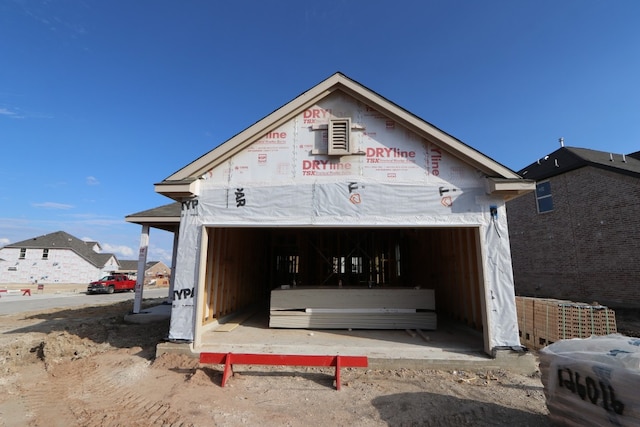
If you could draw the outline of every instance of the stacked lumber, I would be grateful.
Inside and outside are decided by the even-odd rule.
[[[516,304],[521,344],[531,349],[539,349],[559,340],[574,338],[585,338],[595,335],[606,335],[616,333],[617,329],[614,310],[598,304],[593,305],[563,300],[526,297],[516,297]]]
[[[434,290],[428,289],[398,288],[394,289],[366,288],[298,288],[288,289],[276,289],[271,292],[270,317],[269,326],[275,328],[346,329],[419,329],[435,330],[437,325]]]

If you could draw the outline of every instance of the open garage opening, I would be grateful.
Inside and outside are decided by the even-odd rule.
[[[484,296],[479,231],[477,227],[402,228],[240,228],[206,227],[203,236],[203,244],[206,248],[206,260],[201,261],[199,328],[200,333],[206,332],[223,319],[250,307],[267,307],[272,292],[289,289],[311,289],[325,291],[339,299],[336,289],[382,289],[401,292],[408,289],[432,289],[435,300],[435,313],[440,321],[453,321],[480,332],[484,332]],[[353,328],[368,329],[360,323]],[[370,329],[377,329],[374,323]]]

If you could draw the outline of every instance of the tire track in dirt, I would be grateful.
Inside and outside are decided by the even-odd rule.
[[[20,396],[19,407],[13,408],[18,411],[12,414],[14,418],[22,415],[24,425],[31,425],[35,426],[46,425],[53,427],[60,427],[72,425],[75,420],[73,414],[69,409],[67,405],[67,388],[65,384],[55,380],[51,381],[46,371],[44,370],[35,378],[22,378],[18,387]],[[57,415],[52,420],[50,416],[41,416],[41,414],[51,414],[53,413]],[[52,400],[52,396],[57,397]]]
[[[148,397],[144,391],[149,389],[145,383],[145,378],[149,373],[149,363],[144,359],[127,366],[120,363],[112,364],[108,370],[100,369],[103,373],[91,378],[89,396],[105,396],[105,401],[98,407],[92,406],[86,402],[78,402],[81,404],[71,409],[78,415],[84,417],[82,425],[89,427],[116,426],[128,425],[133,426],[140,426],[157,425],[176,427],[185,427],[189,426],[181,421],[181,415],[172,409],[168,403]]]
[[[129,426],[143,426],[156,425],[172,427],[187,427],[191,425],[182,421],[180,413],[172,409],[168,403],[148,397],[144,391],[149,389],[144,381],[149,372],[149,362],[144,359],[135,360],[128,363],[117,362],[107,355],[97,355],[89,358],[47,366],[47,373],[40,378],[35,387],[26,385],[21,391],[21,400],[24,410],[23,423],[12,425],[46,425],[51,427],[77,425],[88,427]],[[55,420],[46,414],[56,413]],[[57,396],[57,400],[50,397]]]

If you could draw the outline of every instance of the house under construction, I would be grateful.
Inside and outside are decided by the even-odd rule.
[[[452,320],[481,334],[483,351],[492,356],[500,349],[520,348],[505,202],[535,189],[535,184],[342,74],[338,72],[154,186],[156,191],[174,200],[174,204],[128,216],[127,221],[175,232],[174,265],[170,340],[187,343],[195,353],[216,345],[216,337],[211,335],[225,320],[259,306],[270,330],[438,330],[441,321]]]

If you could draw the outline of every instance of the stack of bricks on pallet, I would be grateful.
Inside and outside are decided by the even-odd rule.
[[[617,329],[614,310],[596,303],[592,305],[563,300],[526,297],[517,296],[516,303],[521,344],[526,347],[534,349],[539,349],[561,339],[580,338],[586,338],[592,335],[604,335],[616,333]]]

